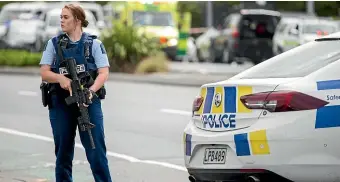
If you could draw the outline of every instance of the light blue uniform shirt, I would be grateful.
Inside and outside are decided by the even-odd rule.
[[[105,48],[104,47],[103,43],[99,40],[98,39],[94,39],[93,41],[92,50],[92,55],[94,59],[96,65],[98,69],[104,67],[108,67],[110,66],[109,63]],[[40,65],[52,65],[55,55],[56,57],[56,52],[53,44],[52,39],[50,39],[47,44],[45,49],[42,55],[41,62],[40,60]],[[76,44],[79,42],[72,42],[70,39],[70,43],[72,44]]]

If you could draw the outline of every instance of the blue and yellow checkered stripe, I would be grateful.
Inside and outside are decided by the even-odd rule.
[[[226,113],[250,113],[251,111],[244,106],[240,100],[240,97],[244,95],[251,94],[253,91],[251,86],[243,86],[233,87],[235,86],[228,87],[224,87],[219,86],[215,87],[205,87],[201,89],[201,93],[200,94],[204,99],[202,106],[197,113],[200,114],[213,113],[211,114]],[[222,102],[220,106],[218,107],[214,105],[214,96],[216,93],[220,93],[222,97]]]
[[[258,130],[260,131],[256,131],[248,133],[243,133],[234,135],[234,140],[236,148],[236,152],[237,156],[241,156],[260,155],[266,155],[270,154],[270,150],[267,138],[266,130]]]
[[[185,154],[187,156],[191,156],[192,145],[191,141],[192,139],[192,135],[184,133],[183,135],[183,139]]]

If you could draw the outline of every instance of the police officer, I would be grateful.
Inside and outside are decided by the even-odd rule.
[[[56,36],[49,40],[44,50],[40,64],[41,66],[41,74],[42,80],[49,83],[53,89],[50,94],[49,116],[54,138],[55,146],[56,164],[55,173],[57,182],[68,182],[72,181],[72,162],[74,155],[74,148],[77,123],[77,116],[80,116],[76,109],[66,104],[65,99],[71,92],[71,80],[65,75],[59,73],[60,64],[62,57],[74,58],[79,68],[79,73],[82,70],[86,72],[96,73],[93,84],[88,87],[89,91],[89,99],[92,99],[92,104],[87,106],[91,122],[96,126],[91,129],[95,146],[93,150],[91,146],[89,136],[87,132],[79,132],[82,144],[84,147],[94,178],[96,182],[112,182],[106,155],[106,147],[104,138],[103,117],[100,98],[93,96],[102,89],[109,73],[109,64],[105,49],[100,40],[90,34],[83,32],[82,27],[87,27],[88,23],[85,16],[84,10],[78,5],[70,4],[63,7],[61,13],[61,28],[64,34]]]

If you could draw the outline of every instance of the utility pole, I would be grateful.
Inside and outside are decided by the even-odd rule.
[[[206,26],[209,28],[213,26],[213,8],[212,1],[207,1],[206,8],[207,17],[206,20]]]
[[[315,15],[315,10],[314,1],[306,1],[306,4],[307,8],[306,6],[307,12],[307,14],[310,15]]]

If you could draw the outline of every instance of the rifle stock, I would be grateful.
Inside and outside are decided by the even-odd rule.
[[[88,90],[86,90],[81,83],[81,81],[78,76],[77,73],[77,65],[75,59],[65,59],[64,62],[65,62],[68,73],[70,75],[72,82],[71,80],[72,95],[71,95],[65,99],[65,100],[68,106],[74,103],[77,103],[79,109],[80,115],[77,119],[78,121],[78,127],[80,131],[87,131],[89,135],[91,145],[92,149],[95,149],[95,146],[92,134],[90,130],[96,126],[90,122],[90,118],[89,116],[88,109],[84,104],[88,105],[92,103],[89,99]]]

